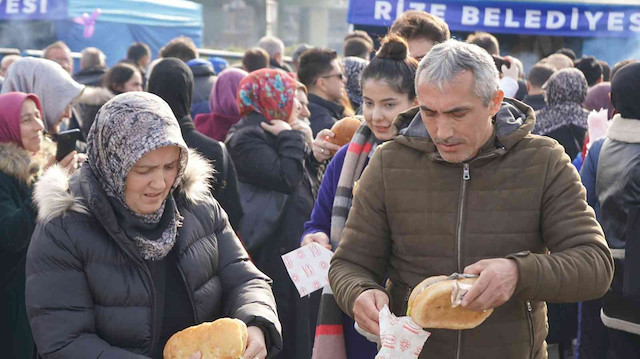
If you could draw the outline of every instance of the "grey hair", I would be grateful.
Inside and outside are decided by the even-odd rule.
[[[95,47],[88,47],[83,49],[81,53],[81,63],[83,69],[89,68],[100,67],[106,67],[106,57],[104,53],[99,49]]]
[[[429,52],[420,62],[416,74],[416,93],[421,82],[426,81],[431,84],[437,86],[440,90],[458,74],[464,71],[471,71],[474,77],[473,92],[477,97],[481,98],[485,106],[489,105],[499,87],[499,75],[494,61],[487,51],[476,45],[470,44],[456,40],[451,39],[442,43],[435,45]]]
[[[268,53],[271,59],[278,54],[284,55],[284,44],[282,40],[276,37],[272,36],[265,36],[260,39],[258,43],[258,47],[262,48]]]

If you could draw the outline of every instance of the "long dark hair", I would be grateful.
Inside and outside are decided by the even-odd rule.
[[[378,81],[384,81],[397,92],[407,94],[410,100],[414,100],[416,96],[415,87],[415,76],[418,65],[417,60],[408,56],[408,46],[405,40],[397,35],[390,34],[381,40],[381,46],[376,55],[364,69],[361,78],[361,86],[366,81],[370,79]]]
[[[134,66],[130,64],[126,63],[119,63],[114,66],[108,70],[104,77],[103,82],[103,86],[111,91],[116,94],[122,93],[121,89],[126,82],[130,80],[134,73],[139,73],[139,70]]]

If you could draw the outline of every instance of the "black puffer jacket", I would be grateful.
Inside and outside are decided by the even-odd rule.
[[[153,318],[156,312],[154,288],[149,268],[133,244],[120,228],[107,198],[89,166],[85,164],[70,181],[58,167],[50,168],[36,186],[35,197],[39,210],[39,220],[28,252],[26,298],[27,310],[39,354],[44,358],[148,358],[150,352],[160,344],[154,342],[158,324]],[[283,346],[269,278],[255,268],[231,228],[225,214],[217,202],[211,198],[206,182],[213,169],[200,157],[192,153],[180,186],[174,193],[179,211],[184,216],[183,225],[178,231],[176,244],[178,267],[187,289],[196,323],[211,321],[221,317],[234,317],[263,329],[271,357]]]
[[[640,266],[640,229],[638,225],[640,205],[640,119],[625,119],[616,114],[612,120],[600,153],[598,164],[596,184],[600,208],[601,222],[607,242],[611,248],[615,263],[614,277],[610,290],[604,297],[602,319],[606,326],[635,334],[640,336],[640,285],[637,277]]]
[[[302,132],[294,130],[282,131],[276,136],[263,130],[259,125],[266,119],[261,115],[252,111],[231,128],[227,140],[229,152],[236,166],[239,182],[254,185],[266,190],[284,193],[289,195],[276,230],[269,234],[263,245],[256,248],[250,253],[257,267],[271,277],[275,283],[273,289],[283,330],[284,350],[278,358],[287,359],[306,359],[311,357],[311,347],[314,336],[309,326],[312,314],[317,313],[317,308],[309,308],[309,297],[300,298],[295,286],[289,277],[281,256],[299,247],[304,224],[309,218],[314,204],[308,175],[303,164],[307,150]],[[246,198],[252,194],[241,191],[240,196]]]

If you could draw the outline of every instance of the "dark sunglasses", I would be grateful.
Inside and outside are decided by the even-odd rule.
[[[345,79],[344,78],[344,75],[341,73],[337,73],[339,74],[334,74],[323,76],[320,77],[325,78],[337,77],[341,80]]]

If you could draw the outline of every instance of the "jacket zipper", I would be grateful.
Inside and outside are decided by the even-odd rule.
[[[534,329],[531,311],[532,313],[532,306],[530,301],[526,301],[526,314],[529,326],[530,332],[530,348],[531,346],[530,353],[530,358],[533,358],[534,342]]]
[[[462,273],[461,252],[462,232],[462,228],[464,217],[464,207],[467,188],[467,183],[470,179],[470,163],[474,162],[478,160],[491,158],[498,155],[498,154],[506,149],[503,146],[482,156],[477,157],[468,162],[463,162],[462,185],[459,203],[459,208],[456,239],[456,249],[457,269],[458,273]],[[460,359],[461,339],[462,331],[458,329],[458,334],[456,352],[456,359]],[[445,161],[441,158],[437,159],[441,161]]]
[[[407,313],[408,307],[408,303],[411,293],[413,289],[412,287],[408,287],[408,290],[407,290],[405,295],[403,309],[401,313],[403,316],[405,315],[409,316],[410,314],[411,313]]]
[[[459,212],[457,228],[456,244],[457,260],[457,272],[462,274],[461,253],[462,227],[464,217],[465,201],[467,187],[467,183],[470,179],[470,167],[468,162],[463,164],[463,170],[462,183],[459,206]],[[461,337],[462,331],[458,330],[457,336],[456,359],[460,358],[461,341]]]
[[[177,267],[178,269],[185,286],[187,290],[188,297],[191,305],[194,317],[195,322],[199,324],[199,321],[192,292],[191,291],[186,280],[186,277],[179,263],[177,263]]]

